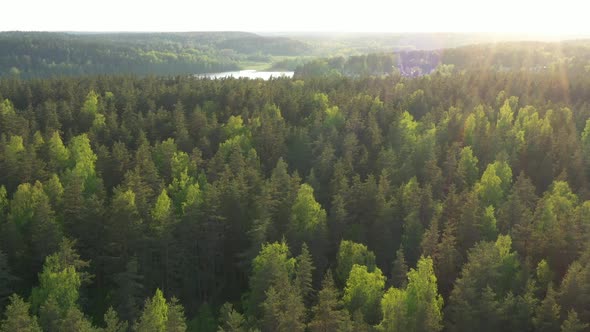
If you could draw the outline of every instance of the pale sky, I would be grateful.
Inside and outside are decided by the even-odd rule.
[[[76,0],[1,0],[2,19],[0,19],[0,31],[13,30],[72,31],[188,31],[231,30],[261,32],[284,31],[403,32],[513,32],[563,34],[590,34],[589,5],[586,0],[391,0],[220,0],[104,0],[98,1]]]

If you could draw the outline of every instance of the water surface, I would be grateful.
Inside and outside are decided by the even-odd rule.
[[[201,78],[205,78],[218,79],[231,77],[235,78],[239,78],[260,79],[267,80],[271,78],[285,77],[292,78],[294,73],[293,71],[268,71],[246,70],[242,70],[238,71],[233,71],[214,73],[198,74],[194,76]]]

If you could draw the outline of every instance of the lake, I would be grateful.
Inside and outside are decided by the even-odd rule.
[[[215,73],[199,74],[195,75],[196,77],[201,78],[206,78],[217,79],[233,77],[234,78],[239,78],[260,79],[267,80],[272,77],[276,78],[281,77],[285,77],[292,78],[295,72],[291,71],[268,71],[246,70],[241,70],[239,71],[232,71]]]

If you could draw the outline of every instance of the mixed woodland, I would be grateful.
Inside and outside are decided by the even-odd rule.
[[[590,331],[590,83],[588,49],[584,45],[550,49],[540,66],[526,55],[500,59],[502,67],[475,60],[442,61],[428,74],[409,78],[397,71],[376,75],[302,75],[294,79],[199,79],[188,76],[137,76],[113,75],[24,79],[12,75],[0,81],[0,332],[13,331],[563,331]],[[456,59],[471,59],[476,46],[448,52]],[[515,45],[494,46],[499,54],[509,54]]]

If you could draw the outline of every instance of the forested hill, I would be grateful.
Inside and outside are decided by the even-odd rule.
[[[0,32],[0,77],[36,78],[114,74],[157,75],[188,75],[242,69],[264,69],[293,70],[297,67],[312,61],[310,65],[299,71],[306,75],[323,75],[327,72],[354,76],[386,74],[392,72],[392,51],[405,55],[401,65],[396,67],[403,75],[416,76],[431,72],[447,54],[438,50],[476,43],[494,43],[528,37],[515,35],[431,33],[413,34],[375,33],[355,34],[314,34],[278,33],[257,34],[244,32],[131,33]],[[459,65],[477,61],[494,50],[487,50],[477,56],[467,49],[460,48],[455,61]],[[518,49],[526,46],[497,44],[505,51],[508,62],[525,55]],[[546,52],[554,53],[550,46],[547,50],[538,48],[537,56],[544,57]],[[387,53],[386,57],[372,55],[365,55]],[[335,59],[311,61],[326,57]],[[397,63],[397,54],[393,63]],[[514,46],[515,52],[509,51]]]
[[[436,71],[444,74],[450,71],[473,70],[493,70],[497,71],[520,70],[543,72],[555,71],[558,67],[567,72],[571,72],[575,70],[590,68],[590,40],[577,40],[573,41],[553,42],[501,42],[432,50],[400,50],[395,52],[341,57],[318,58],[307,62],[296,69],[295,77],[342,76],[380,76],[398,73],[404,76],[415,77],[430,74]]]
[[[18,76],[22,78],[108,74],[169,75],[204,73],[234,70],[251,61],[269,61],[271,55],[305,55],[309,50],[309,46],[302,42],[282,37],[265,37],[250,33],[240,32],[198,32],[176,33],[68,33],[31,32],[0,32],[0,76]]]
[[[188,77],[167,78],[114,76],[26,80],[0,79],[0,286],[0,331],[78,331],[216,331],[530,331],[588,331],[590,320],[590,190],[590,76],[582,69],[556,66],[543,71],[470,69],[410,78],[395,75],[379,78],[324,77],[301,80],[201,80]]]

